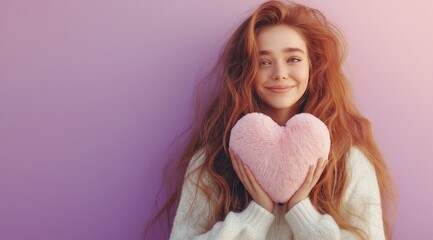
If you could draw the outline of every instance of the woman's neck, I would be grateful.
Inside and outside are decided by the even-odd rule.
[[[272,118],[277,124],[281,126],[285,126],[285,125],[289,119],[293,117],[294,115],[298,113],[297,107],[293,107],[289,109],[268,109],[263,112],[265,114]]]

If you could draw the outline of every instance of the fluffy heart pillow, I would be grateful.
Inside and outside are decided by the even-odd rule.
[[[316,164],[319,158],[327,159],[330,151],[330,137],[329,132],[325,124],[313,115],[306,113],[297,114],[288,120],[285,126],[280,126],[268,116],[261,113],[249,113],[240,119],[231,130],[231,133],[229,145],[245,164],[249,167],[259,183],[274,201],[278,203],[286,203],[291,197],[300,187],[306,178],[310,164]]]

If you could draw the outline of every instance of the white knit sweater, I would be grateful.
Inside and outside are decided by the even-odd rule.
[[[203,239],[214,240],[258,240],[325,239],[357,239],[356,235],[346,230],[341,229],[330,215],[318,212],[308,198],[293,206],[291,210],[285,214],[283,207],[276,205],[272,214],[253,201],[240,213],[230,212],[223,221],[217,222],[210,231],[204,232],[204,228],[209,218],[214,202],[208,203],[200,191],[196,191],[197,176],[193,173],[190,178],[186,178],[182,190],[180,202],[175,217],[170,239],[175,240]],[[352,225],[364,231],[370,239],[377,240],[385,239],[383,227],[380,195],[374,167],[359,149],[352,147],[348,159],[349,185],[343,197],[344,208],[354,214],[346,214],[347,218]],[[188,168],[187,173],[200,166],[204,159],[204,154],[198,154],[192,160]],[[205,184],[213,185],[209,177],[204,176]]]

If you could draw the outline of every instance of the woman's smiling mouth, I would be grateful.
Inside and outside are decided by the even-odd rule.
[[[276,85],[278,86],[267,87],[265,88],[271,91],[272,92],[276,93],[280,93],[289,91],[294,87],[296,86],[292,85],[293,86],[286,85]]]

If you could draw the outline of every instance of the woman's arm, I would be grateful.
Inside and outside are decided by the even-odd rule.
[[[380,192],[374,167],[372,165],[362,152],[356,148],[352,148],[348,163],[350,178],[348,187],[343,197],[343,206],[347,213],[347,218],[351,225],[363,231],[368,237],[368,239],[380,240],[385,239],[383,225]],[[359,239],[359,237],[353,233],[346,230],[341,229],[330,215],[326,214],[320,214],[307,198],[295,205],[285,216],[286,219],[291,228],[296,240],[307,239]]]
[[[198,182],[197,171],[185,179],[183,186],[179,205],[176,214],[170,239],[173,240],[188,240],[192,239],[196,240],[203,239],[211,240],[216,239],[221,240],[228,239],[226,240],[244,239],[259,240],[264,239],[275,216],[263,208],[259,205],[252,201],[246,209],[239,213],[230,212],[223,221],[217,222],[209,231],[205,231],[207,223],[213,213],[214,197],[210,203],[200,190],[197,189],[196,184]],[[197,159],[197,161],[193,161],[188,168],[187,174],[201,164],[204,159]],[[207,174],[203,175],[206,184],[212,184]],[[200,157],[203,158],[204,154]]]

